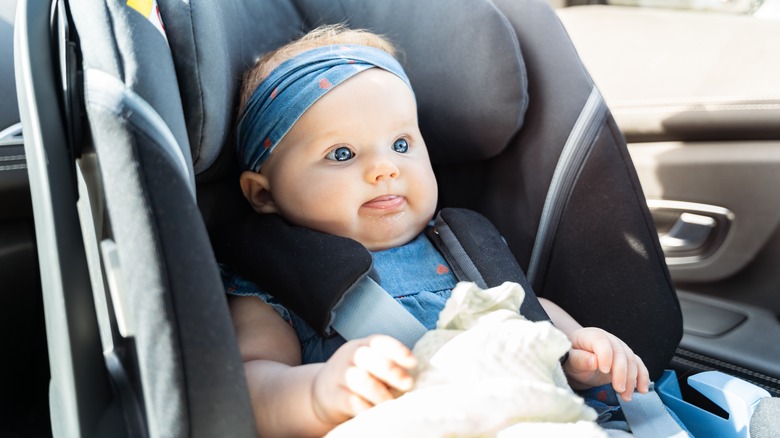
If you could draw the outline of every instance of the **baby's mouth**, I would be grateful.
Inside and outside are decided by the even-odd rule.
[[[375,198],[363,204],[364,207],[372,209],[381,210],[390,210],[397,209],[403,206],[405,202],[405,197],[397,195],[384,195]]]

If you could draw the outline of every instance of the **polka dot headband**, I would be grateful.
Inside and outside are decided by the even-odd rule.
[[[268,77],[259,84],[249,99],[240,116],[236,135],[238,158],[243,170],[251,170],[257,172],[273,150],[307,109],[326,93],[354,75],[371,68],[377,67],[394,74],[403,80],[411,88],[409,80],[399,62],[385,51],[363,45],[330,45],[306,51],[284,62],[272,71]]]

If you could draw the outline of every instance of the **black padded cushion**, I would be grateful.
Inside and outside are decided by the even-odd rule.
[[[218,259],[236,269],[241,275],[257,284],[262,290],[272,291],[282,304],[296,313],[321,335],[327,334],[331,317],[330,312],[341,298],[357,281],[369,273],[372,266],[372,256],[362,245],[351,239],[336,236],[289,224],[276,214],[258,214],[248,208],[212,234],[215,253]]]
[[[417,95],[421,127],[434,163],[445,164],[490,158],[501,152],[521,126],[527,105],[527,79],[516,35],[504,15],[488,0],[439,0],[435,1],[399,0],[384,2],[362,0],[269,2],[252,0],[221,2],[194,0],[186,4],[178,0],[159,0],[168,27],[176,26],[177,32],[168,35],[179,79],[196,174],[202,173],[215,163],[224,144],[228,143],[227,153],[232,155],[231,131],[235,122],[237,94],[242,75],[260,55],[321,24],[342,22],[353,28],[366,28],[387,36],[402,52],[401,59]]]

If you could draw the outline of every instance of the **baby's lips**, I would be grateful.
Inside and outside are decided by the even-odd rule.
[[[405,198],[403,196],[393,195],[382,195],[371,200],[363,204],[365,207],[384,210],[387,209],[391,209],[400,207],[405,202]]]

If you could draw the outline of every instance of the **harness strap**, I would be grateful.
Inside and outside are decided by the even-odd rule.
[[[384,334],[394,337],[411,349],[417,341],[427,330],[419,321],[369,276],[365,276],[349,291],[342,298],[332,311],[331,327],[347,340],[362,338],[374,334]]]
[[[618,396],[618,400],[633,435],[637,438],[654,438],[658,437],[685,438],[690,437],[671,416],[658,395],[653,388],[646,394],[634,393],[632,400],[628,403]]]
[[[487,289],[488,285],[464,247],[448,224],[444,220],[436,221],[436,227],[433,232],[441,238],[441,246],[440,250],[451,266],[453,268],[458,279],[467,279],[473,282],[482,289]]]
[[[486,217],[474,211],[456,208],[443,208],[435,221],[434,228],[427,231],[427,235],[449,263],[458,280],[475,282],[478,286],[484,289],[498,286],[508,281],[520,284],[527,293],[519,312],[527,319],[533,321],[541,321],[550,319],[541,305],[522,269],[501,234]]]
[[[526,297],[520,310],[525,317],[534,321],[549,320],[507,246],[494,226],[480,214],[468,210],[447,208],[441,211],[435,221],[435,225],[428,237],[442,253],[458,279],[462,281],[472,281],[484,289],[497,286],[504,281],[513,281],[521,284],[526,292]],[[395,337],[410,348],[427,330],[423,325],[377,283],[366,275],[349,290],[334,307],[331,313],[330,327],[347,340],[359,338],[373,334],[380,333]]]

